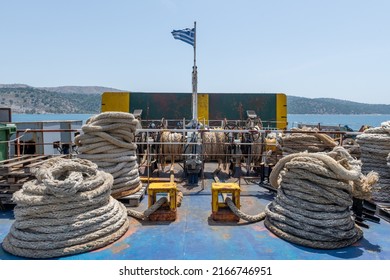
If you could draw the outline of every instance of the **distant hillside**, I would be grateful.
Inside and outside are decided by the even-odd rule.
[[[70,93],[64,94],[59,93],[32,87],[13,87],[9,88],[5,87],[0,87],[0,107],[10,107],[13,113],[79,113],[92,114],[100,112],[101,98],[101,94]]]
[[[31,86],[24,84],[0,84],[0,88],[31,88]]]
[[[120,91],[122,90],[112,88],[95,86],[71,86],[49,87],[33,87],[23,84],[0,84],[0,107],[11,107],[13,113],[79,113],[94,114],[100,112],[101,100],[101,94],[106,91]],[[288,109],[288,113],[293,114],[390,114],[390,105],[376,104],[367,104],[343,100],[327,98],[317,98],[313,99],[293,96],[287,96]]]
[[[15,89],[18,88],[25,88],[38,89],[45,90],[50,92],[67,93],[88,94],[100,94],[104,92],[112,92],[125,91],[123,90],[108,87],[94,86],[69,86],[47,87],[34,87],[24,84],[0,84],[0,89],[3,88]]]
[[[113,92],[124,91],[122,90],[107,87],[93,86],[60,86],[58,87],[42,87],[38,89],[42,89],[53,92],[66,93],[91,94],[101,94],[104,92]]]
[[[390,105],[378,104],[368,104],[349,101],[329,98],[314,98],[314,99],[292,96],[287,96],[288,109],[288,113],[293,114],[390,114]]]

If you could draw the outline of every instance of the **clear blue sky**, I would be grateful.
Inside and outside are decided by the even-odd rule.
[[[193,22],[197,20],[197,60],[199,76],[198,92],[282,92],[288,95],[308,97],[329,97],[369,103],[390,103],[390,1],[342,0],[292,0],[288,1],[270,0],[199,0],[195,1],[177,0],[134,1],[70,0],[65,1],[41,0],[0,0],[0,83],[23,83],[33,86],[60,86],[65,85],[104,86],[133,91],[161,91],[190,92],[193,51],[191,46],[172,37],[170,31],[193,26]]]

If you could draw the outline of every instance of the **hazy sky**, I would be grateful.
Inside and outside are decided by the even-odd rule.
[[[23,83],[33,86],[61,86],[65,85],[104,86],[133,91],[161,91],[190,92],[193,60],[193,50],[191,46],[172,37],[171,30],[193,27],[193,22],[197,20],[197,40],[198,92],[281,92],[291,95],[314,98],[325,97],[344,99],[361,102],[390,104],[390,1],[368,0],[292,0],[288,1],[270,0],[193,0],[154,0],[145,1],[117,0],[105,1],[69,0],[65,1],[43,0],[0,0],[0,83]]]

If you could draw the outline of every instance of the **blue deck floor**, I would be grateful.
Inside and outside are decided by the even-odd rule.
[[[291,260],[330,260],[334,259],[367,260],[377,259],[390,260],[390,224],[386,221],[381,219],[380,224],[368,222],[370,229],[363,229],[364,237],[352,246],[345,248],[333,250],[320,250],[307,248],[284,241],[268,231],[262,222],[250,224],[242,221],[238,223],[228,223],[216,222],[210,219],[211,209],[211,193],[210,188],[211,180],[208,180],[204,191],[199,187],[189,190],[184,188],[185,195],[181,206],[178,210],[178,219],[173,222],[162,222],[140,221],[130,217],[130,228],[122,238],[109,246],[91,252],[65,257],[60,259],[82,260],[86,259],[99,260],[162,260],[166,259],[191,260]],[[273,194],[266,189],[254,184],[246,184],[242,181],[241,200],[242,210],[250,214],[255,214],[263,210],[265,206],[273,199]],[[12,210],[0,211],[0,241],[2,241],[8,232],[13,220]],[[23,259],[9,254],[0,247],[0,259]],[[147,205],[147,195],[137,209],[144,210]]]

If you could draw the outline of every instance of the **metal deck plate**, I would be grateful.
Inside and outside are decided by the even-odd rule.
[[[390,260],[390,223],[382,219],[379,224],[368,222],[370,229],[363,229],[364,237],[352,246],[345,248],[333,250],[322,250],[307,248],[287,242],[277,237],[265,228],[263,222],[251,224],[241,220],[239,223],[232,223],[216,222],[211,219],[211,179],[207,179],[204,191],[199,187],[181,187],[185,195],[181,207],[177,209],[177,221],[166,222],[140,221],[130,217],[130,227],[126,234],[118,241],[106,247],[90,252],[60,258],[65,259],[81,260],[88,259],[96,260],[100,259],[113,260],[249,260],[330,260],[334,259],[369,260],[373,259]],[[254,184],[247,185],[241,180],[241,209],[248,214],[258,214],[273,198],[273,194],[266,189]],[[10,228],[13,221],[13,213],[11,209],[7,211],[0,211],[0,242],[4,239]],[[24,259],[9,254],[0,247],[0,259]],[[147,199],[143,199],[140,205],[134,209],[143,210],[147,208]]]

